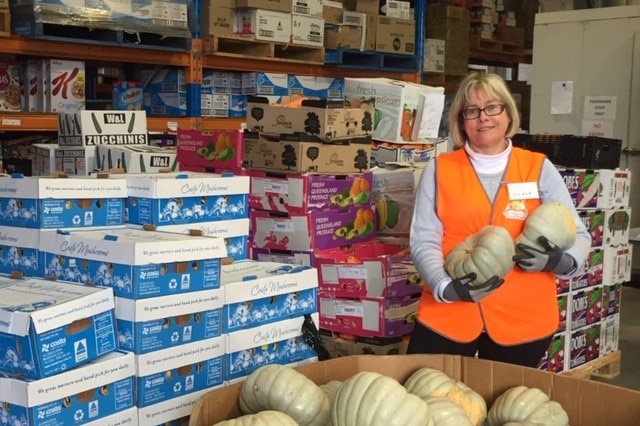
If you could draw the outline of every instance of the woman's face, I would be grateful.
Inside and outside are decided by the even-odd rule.
[[[483,110],[477,118],[469,119],[463,119],[463,128],[467,135],[468,142],[473,150],[480,153],[488,155],[498,154],[506,149],[505,137],[510,121],[507,111],[504,110],[497,115],[489,116]],[[467,103],[463,109],[476,108],[482,109],[488,106],[502,104],[500,100],[487,97],[483,92],[477,92],[471,94]]]

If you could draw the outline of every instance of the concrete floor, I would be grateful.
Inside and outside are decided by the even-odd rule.
[[[619,348],[621,352],[621,374],[615,378],[607,380],[603,379],[595,379],[606,383],[640,391],[640,282],[622,286],[621,304],[620,313],[621,317],[620,321]]]

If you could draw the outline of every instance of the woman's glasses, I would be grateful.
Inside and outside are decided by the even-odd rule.
[[[492,104],[482,108],[473,107],[471,108],[463,109],[461,113],[462,117],[466,120],[477,119],[483,111],[487,116],[493,116],[501,114],[505,109],[505,104]]]

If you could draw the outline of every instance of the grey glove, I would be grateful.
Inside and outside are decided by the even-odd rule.
[[[575,269],[575,260],[570,256],[563,252],[563,250],[543,236],[539,236],[538,242],[544,249],[543,251],[525,244],[520,243],[516,245],[516,249],[522,252],[513,256],[512,260],[523,270],[527,272],[544,272],[553,271],[559,274],[566,274]]]
[[[448,301],[460,301],[478,303],[487,296],[504,283],[504,280],[496,276],[494,276],[488,280],[486,282],[476,286],[469,286],[470,282],[476,279],[476,273],[470,273],[460,278],[455,279],[448,284],[443,291],[443,298]]]

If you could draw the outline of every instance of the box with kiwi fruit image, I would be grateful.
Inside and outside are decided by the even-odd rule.
[[[65,178],[57,177],[26,177],[19,175],[8,177],[0,177],[0,225],[40,229],[64,229],[122,227],[125,222],[125,201],[128,195],[126,183],[123,178],[102,179],[95,176],[81,176]]]

